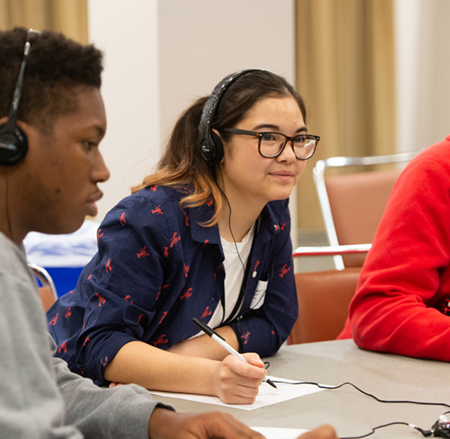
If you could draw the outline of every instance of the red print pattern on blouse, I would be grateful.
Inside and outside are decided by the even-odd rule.
[[[53,319],[49,321],[49,325],[54,326],[56,324],[59,314],[58,312]]]
[[[58,349],[58,353],[66,353],[67,351],[67,343],[65,340],[60,346]]]
[[[241,337],[243,344],[247,344],[250,336],[251,334],[248,330],[245,334],[241,335]]]
[[[164,311],[160,319],[159,323],[160,325],[166,316],[168,312],[166,311]]]
[[[289,272],[291,268],[290,266],[289,268],[287,264],[284,264],[280,271],[279,277],[283,278],[285,274]]]
[[[167,334],[163,334],[159,336],[157,340],[153,342],[154,347],[155,346],[159,346],[157,345],[168,343],[168,339],[165,339],[166,335]]]
[[[152,214],[160,214],[162,215],[163,213],[160,207],[160,206],[159,204],[156,208],[151,210]]]
[[[136,254],[139,259],[141,258],[145,258],[145,257],[149,256],[149,254],[145,245],[144,247],[140,249],[140,251]]]
[[[180,300],[186,299],[191,297],[193,293],[192,292],[193,288],[192,287],[182,293],[180,296]]]
[[[211,309],[210,311],[209,306],[207,306],[201,317],[201,319],[202,319],[212,314]]]
[[[100,307],[106,302],[104,298],[101,296],[100,296],[98,292],[94,295],[98,298],[98,307]]]

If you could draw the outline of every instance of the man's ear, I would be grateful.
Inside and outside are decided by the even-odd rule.
[[[20,120],[17,120],[16,123],[17,126],[23,130],[23,131],[28,133],[30,126],[29,124]],[[6,124],[8,120],[8,116],[2,116],[4,117],[0,117],[0,126]]]
[[[29,124],[20,120],[18,120],[17,122],[16,120],[16,125],[20,128],[27,134],[30,132],[30,128],[31,128]]]

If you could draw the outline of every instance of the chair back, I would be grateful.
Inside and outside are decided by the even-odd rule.
[[[51,289],[48,287],[38,287],[42,304],[43,306],[44,312],[47,312],[50,307],[54,304],[56,300],[53,295]]]
[[[42,286],[38,286],[39,291],[43,307],[45,313],[51,307],[58,298],[58,297],[54,283],[50,275],[47,270],[40,266],[36,264],[29,263],[28,265],[35,275],[37,279],[41,282]]]
[[[349,245],[364,242],[372,242],[386,207],[387,202],[396,180],[401,173],[401,169],[392,169],[388,170],[374,171],[327,177],[325,181],[339,245]],[[343,257],[345,267],[362,267],[366,255],[348,255]]]
[[[392,169],[370,170],[365,172],[354,172],[355,167],[369,166],[373,169],[374,165],[398,164],[409,161],[419,152],[412,152],[384,156],[364,157],[335,157],[322,161],[318,161],[313,170],[313,175],[330,245],[349,245],[364,242],[372,242],[394,184],[401,172],[400,168],[396,167]],[[334,258],[336,269],[352,266],[362,266],[365,256],[361,255],[346,256],[344,260],[339,255]],[[325,169],[350,167],[353,172],[341,175],[325,176]]]
[[[348,308],[351,300],[355,293],[361,267],[352,267],[341,270],[332,270],[303,273],[296,273],[295,278],[299,308],[299,317],[291,332],[290,339],[290,344],[316,342],[336,339],[344,327],[348,314]]]
[[[289,343],[294,344],[333,340],[338,336],[344,327],[348,314],[348,310],[350,302],[355,293],[361,267],[351,267],[340,270],[330,270],[296,273],[295,278],[299,308],[299,316],[290,334]],[[294,250],[294,258],[301,257],[324,256],[354,254],[366,254],[370,249],[372,244],[361,244],[359,245],[312,247],[300,247]]]

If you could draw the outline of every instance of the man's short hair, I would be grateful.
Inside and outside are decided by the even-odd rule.
[[[75,90],[79,88],[86,87],[101,88],[101,73],[103,69],[103,54],[92,45],[82,45],[66,37],[62,34],[49,31],[42,31],[35,39],[32,45],[31,51],[27,59],[21,100],[19,106],[18,119],[38,127],[43,131],[52,132],[52,121],[57,117],[76,110]],[[26,28],[17,28],[7,31],[0,31],[0,117],[8,116],[20,67],[22,61],[27,32]]]

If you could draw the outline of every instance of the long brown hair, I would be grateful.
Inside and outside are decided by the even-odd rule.
[[[211,195],[214,200],[214,215],[204,226],[216,226],[222,212],[225,196],[218,183],[221,178],[219,166],[212,167],[202,158],[198,141],[198,130],[203,108],[209,97],[204,97],[199,99],[182,114],[176,123],[168,142],[164,153],[157,167],[157,172],[145,177],[142,183],[131,188],[133,193],[150,186],[167,186],[179,188],[188,185],[192,185],[192,192],[182,199],[180,203],[180,207],[197,207],[209,202]],[[296,100],[306,124],[306,109],[303,99],[284,78],[267,71],[254,71],[238,78],[234,83],[229,86],[223,95],[217,108],[211,125],[219,131],[225,128],[231,128],[241,121],[255,104],[263,99],[270,97],[287,97],[291,96]],[[226,142],[231,138],[232,134],[221,132],[222,139]]]

